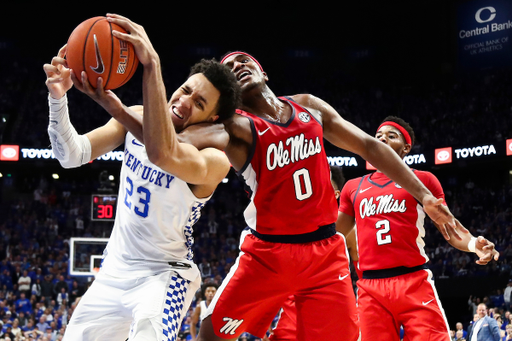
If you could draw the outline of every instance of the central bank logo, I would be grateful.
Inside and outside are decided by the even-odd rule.
[[[487,6],[487,7],[480,8],[475,14],[475,20],[479,23],[484,23],[489,22],[495,19],[496,15],[496,10],[495,8],[491,6]]]

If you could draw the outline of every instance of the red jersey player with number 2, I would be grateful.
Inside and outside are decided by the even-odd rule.
[[[359,266],[363,273],[362,278],[358,282],[358,305],[362,340],[399,340],[400,325],[403,325],[406,339],[417,341],[423,340],[450,341],[449,327],[432,279],[433,275],[426,265],[428,258],[423,249],[425,230],[423,225],[425,214],[421,204],[411,195],[382,173],[378,171],[363,177],[349,180],[341,192],[337,230],[347,234],[356,222],[359,257]],[[402,159],[408,154],[414,142],[414,133],[410,125],[400,118],[389,116],[378,128],[375,138],[390,146]],[[499,256],[492,243],[482,237],[474,238],[457,220],[459,238],[451,238],[447,241],[459,250],[475,252],[480,257],[477,264],[485,264],[493,259],[497,260]],[[443,190],[437,178],[430,172],[415,170],[415,174],[437,198],[444,198]]]

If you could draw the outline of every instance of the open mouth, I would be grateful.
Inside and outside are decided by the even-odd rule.
[[[172,109],[173,114],[177,116],[177,117],[181,119],[185,118],[183,116],[178,110],[176,106],[172,106],[171,111]]]
[[[252,74],[248,71],[244,71],[240,72],[237,76],[237,80],[240,81],[241,81],[247,77],[251,75]]]

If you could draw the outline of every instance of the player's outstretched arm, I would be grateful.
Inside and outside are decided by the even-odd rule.
[[[447,233],[452,237],[448,241],[449,244],[462,251],[469,252],[474,252],[480,258],[475,262],[480,265],[485,265],[494,259],[496,262],[499,258],[499,252],[495,249],[495,245],[487,239],[482,236],[474,237],[456,218],[455,220],[457,226],[455,229],[448,226],[446,228]],[[436,224],[435,224],[438,229],[441,228]]]
[[[66,93],[74,85],[71,76],[72,72],[68,67],[65,59],[66,47],[65,45],[52,60],[51,64],[45,64],[43,68],[47,76],[46,83],[49,93],[48,99],[49,103],[49,121],[48,132],[54,154],[64,168],[71,168],[78,167],[119,146],[123,141],[125,132],[121,125],[115,122],[109,121],[105,126],[98,128],[86,135],[79,135],[71,123],[69,116],[69,112]]]
[[[430,218],[441,226],[448,224],[455,226],[454,218],[450,211],[444,208],[442,204],[442,199],[435,198],[432,194],[410,169],[390,147],[369,135],[353,124],[345,120],[326,102],[312,95],[308,95],[302,100],[305,106],[318,110],[321,113],[324,131],[324,137],[330,142],[338,147],[357,154],[365,159],[395,182],[404,188],[420,202],[422,203],[426,212]],[[447,234],[443,233],[444,238],[450,238]]]

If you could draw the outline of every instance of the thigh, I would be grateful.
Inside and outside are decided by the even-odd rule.
[[[358,286],[358,311],[361,334],[361,339],[371,341],[400,341],[400,325],[394,317],[392,312],[388,309],[389,304],[386,300],[388,295],[386,287],[383,280],[373,280],[361,279],[357,282]]]
[[[307,293],[302,292],[296,295],[297,320],[296,324],[297,330],[297,340],[301,341],[314,340],[326,340],[331,339],[333,335],[343,335],[343,339],[347,341],[356,341],[359,336],[359,322],[354,292],[350,278],[341,281],[336,274],[335,281],[329,285],[324,285],[315,289],[314,291]]]
[[[274,328],[273,328],[271,336],[268,338],[272,341],[297,341],[297,312],[295,304],[295,296],[290,296],[284,303],[279,314],[277,322]]]
[[[133,323],[130,332],[129,339],[134,341],[143,340],[172,340],[176,339],[182,322],[187,312],[191,302],[200,284],[200,277],[195,281],[190,281],[183,278],[174,271],[168,271],[157,275],[145,278],[137,287],[137,288],[124,297],[124,300],[129,300],[134,302],[133,313]]]
[[[405,301],[400,304],[406,307],[399,315],[399,319],[404,327],[404,340],[415,341],[450,341],[449,328],[445,314],[435,288],[430,270],[421,270],[408,275],[400,276],[404,283],[400,285],[404,294]]]
[[[283,303],[293,290],[290,284],[294,277],[290,272],[290,264],[285,264],[288,259],[288,245],[264,242],[249,234],[244,237],[239,255],[219,289],[208,309],[208,315],[211,315],[211,325],[215,334],[220,338],[229,339],[235,338],[245,331],[259,337],[263,337]],[[206,326],[201,324],[202,335],[206,333]]]
[[[123,290],[119,288],[110,280],[105,277],[98,276],[87,291],[80,300],[72,315],[70,322],[67,326],[63,340],[97,340],[104,339],[125,341],[128,336],[131,322],[131,315],[120,305]]]

